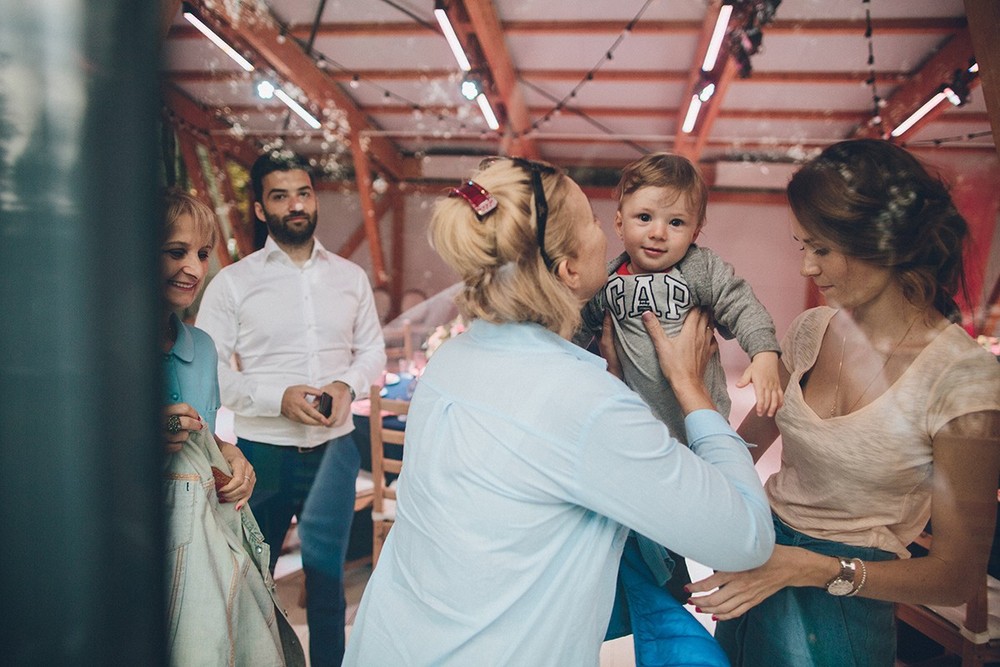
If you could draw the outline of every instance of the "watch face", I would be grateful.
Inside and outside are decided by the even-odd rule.
[[[853,582],[842,578],[837,578],[828,584],[827,590],[831,595],[838,596],[843,596],[852,592],[854,588]]]

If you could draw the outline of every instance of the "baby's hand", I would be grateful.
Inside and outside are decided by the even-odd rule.
[[[783,390],[781,386],[778,368],[778,356],[776,352],[768,351],[759,353],[753,357],[751,364],[736,383],[736,387],[743,388],[752,382],[756,398],[756,415],[773,417],[778,409],[783,405]]]

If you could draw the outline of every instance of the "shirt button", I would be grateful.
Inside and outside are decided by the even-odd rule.
[[[171,399],[174,400],[179,400],[179,394],[175,393],[172,393],[171,395]]]

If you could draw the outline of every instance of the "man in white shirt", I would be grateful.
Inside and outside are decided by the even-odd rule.
[[[339,665],[343,657],[345,610],[343,568],[352,520],[359,455],[352,438],[351,401],[365,393],[385,368],[384,342],[368,277],[359,266],[326,250],[314,236],[319,211],[308,164],[294,154],[271,152],[262,155],[251,168],[255,215],[269,227],[264,248],[221,270],[206,288],[196,324],[212,336],[219,352],[219,378],[223,405],[235,412],[236,442],[256,471],[257,483],[250,504],[271,551],[272,572],[292,517],[297,515],[305,576],[312,667]],[[328,418],[319,411],[319,397],[325,393],[332,397],[332,410]]]

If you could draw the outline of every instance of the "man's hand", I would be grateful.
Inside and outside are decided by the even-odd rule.
[[[351,414],[351,392],[349,386],[343,382],[339,381],[335,381],[325,386],[321,389],[333,397],[333,406],[329,420],[331,426],[339,426],[346,423]]]
[[[289,419],[303,424],[315,426],[331,426],[332,422],[321,414],[317,409],[319,396],[323,393],[324,389],[314,387],[307,385],[294,385],[287,388],[284,392],[281,403],[281,415]]]

